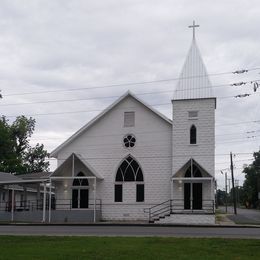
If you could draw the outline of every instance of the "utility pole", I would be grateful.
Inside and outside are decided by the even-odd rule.
[[[233,198],[234,210],[234,214],[237,214],[236,198],[236,194],[234,182],[233,164],[233,156],[231,151],[230,154],[230,168],[231,172],[232,184],[232,192]]]

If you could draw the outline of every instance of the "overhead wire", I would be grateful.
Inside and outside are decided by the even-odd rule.
[[[5,104],[1,104],[0,106],[14,106],[27,105],[42,104],[67,102],[84,101],[90,100],[109,99],[113,99],[121,97],[120,95],[116,95],[114,96],[109,96],[93,97],[79,98],[71,99],[67,99],[49,100],[38,101],[28,102],[15,103]],[[172,90],[166,91],[156,91],[152,92],[136,93],[136,96],[149,95],[163,93],[167,93],[172,92]],[[231,95],[233,96],[229,96],[215,97],[218,99],[234,98],[238,96],[237,94],[237,96]],[[255,92],[251,94],[246,94],[249,95],[254,95],[259,93]],[[169,103],[170,105],[170,102]]]
[[[131,82],[125,83],[111,84],[107,84],[99,86],[86,87],[69,89],[63,89],[49,90],[33,92],[29,92],[11,93],[3,95],[5,96],[15,96],[22,95],[41,94],[48,93],[65,92],[76,91],[80,90],[95,89],[107,88],[116,87],[128,86],[139,85],[157,83],[168,82],[172,81],[189,79],[206,77],[211,76],[215,76],[231,74],[237,74],[246,73],[250,71],[260,70],[260,69],[259,67],[251,68],[251,69],[233,71],[216,73],[213,73],[205,75],[201,75],[184,77],[178,77],[166,79],[153,80],[147,81]],[[240,71],[240,73],[236,73],[234,72],[239,72]],[[258,80],[253,80],[256,81],[260,81]],[[251,82],[250,80],[248,83]]]

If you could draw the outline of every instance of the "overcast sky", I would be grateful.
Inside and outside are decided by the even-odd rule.
[[[192,39],[192,31],[188,27],[194,19],[200,26],[196,33],[196,39],[209,74],[234,71],[238,69],[249,69],[260,68],[260,29],[260,0],[224,0],[213,1],[171,0],[158,1],[152,0],[128,0],[73,1],[1,0],[0,5],[0,87],[3,97],[0,104],[0,113],[10,117],[10,121],[20,114],[31,115],[37,120],[36,130],[31,144],[43,143],[48,151],[51,151],[82,126],[115,100],[119,96],[129,89],[135,93],[162,92],[148,95],[139,95],[143,100],[171,118],[171,101],[177,81],[173,80],[165,82],[149,84],[124,85],[111,87],[62,92],[15,95],[21,93],[73,89],[166,79],[173,79],[179,76]],[[252,156],[248,153],[259,150],[260,122],[251,122],[260,119],[259,90],[251,96],[238,99],[231,96],[246,93],[253,93],[252,83],[239,87],[226,86],[229,84],[242,81],[254,81],[260,79],[260,69],[256,69],[240,75],[226,74],[210,77],[213,86],[226,85],[221,87],[214,87],[215,95],[219,97],[216,112],[216,176],[222,189],[224,177],[218,171],[229,167],[229,158],[227,154],[231,151],[238,154],[235,158],[235,174],[241,185],[243,180],[242,165],[251,162]],[[84,100],[19,105],[16,103],[25,103],[69,99],[86,99]],[[75,111],[78,113],[50,115],[50,113],[69,112]],[[96,97],[100,99],[85,100]]]

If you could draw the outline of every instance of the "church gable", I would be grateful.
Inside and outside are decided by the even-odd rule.
[[[75,147],[81,143],[81,138],[87,135],[92,136],[100,136],[101,139],[107,139],[102,137],[116,133],[120,134],[129,132],[134,131],[149,131],[155,127],[161,129],[165,131],[165,126],[167,130],[171,130],[171,120],[167,118],[154,109],[149,106],[142,101],[133,94],[128,92],[121,97],[106,109],[100,114],[79,130],[66,141],[54,150],[51,154],[52,157],[57,157],[60,152],[65,149],[66,151],[70,146]]]

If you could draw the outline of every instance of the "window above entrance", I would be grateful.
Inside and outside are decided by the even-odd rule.
[[[127,148],[134,147],[136,142],[136,139],[134,135],[132,134],[127,134],[124,138],[123,140],[124,144],[125,147]]]
[[[73,182],[73,186],[89,186],[88,180],[86,179],[74,179]],[[85,177],[85,175],[81,172],[80,171],[77,175],[77,177]]]

